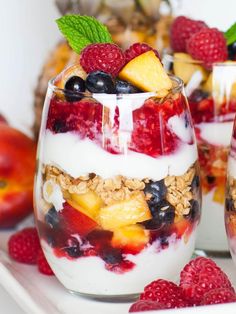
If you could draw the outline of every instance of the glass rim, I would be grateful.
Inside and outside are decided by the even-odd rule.
[[[173,55],[169,53],[167,53],[163,56],[162,60],[172,62],[173,64],[174,60],[175,60],[188,64],[199,65],[203,66],[203,61],[193,59],[191,60],[187,60],[183,58],[176,56]],[[230,60],[226,60],[225,62],[221,61],[213,63],[213,66],[236,66],[236,61]]]
[[[82,95],[85,97],[93,97],[94,94],[105,95],[118,95],[124,95],[128,97],[134,97],[135,95],[139,96],[140,95],[149,95],[156,96],[152,94],[156,94],[160,92],[161,90],[154,92],[156,91],[148,92],[132,93],[128,94],[120,93],[114,94],[116,93],[111,94],[105,93],[98,93],[84,92],[80,92],[70,91],[63,88],[58,87],[54,84],[56,77],[51,78],[48,83],[48,88],[52,90],[53,92],[57,92],[66,93],[66,94],[71,96],[75,95]],[[172,74],[167,73],[172,82],[174,82],[175,86],[172,86],[172,88],[168,90],[168,94],[167,95],[171,93],[175,93],[179,92],[184,88],[184,84],[181,78]]]

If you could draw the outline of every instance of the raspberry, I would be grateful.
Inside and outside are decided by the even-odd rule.
[[[205,294],[201,303],[201,305],[216,304],[225,303],[236,302],[236,296],[232,289],[222,288],[218,288],[220,289],[216,289],[212,290]]]
[[[139,300],[138,301],[131,305],[130,309],[129,307],[129,312],[139,312],[151,310],[155,310],[164,309],[165,307],[164,305],[158,302],[153,301]]]
[[[87,73],[98,71],[102,71],[110,74],[114,77],[116,77],[121,69],[125,63],[125,58],[123,53],[121,49],[117,45],[108,43],[98,43],[96,44],[92,44],[85,47],[82,51],[80,61],[81,65]]]
[[[151,50],[155,52],[156,56],[160,59],[158,52],[147,44],[145,43],[135,43],[129,47],[124,53],[125,57],[125,62],[128,63],[128,62],[141,54]]]
[[[164,304],[166,309],[167,308],[178,308],[190,306],[190,304],[185,298],[182,289],[174,283],[172,282],[161,279],[152,282],[144,288],[144,292],[140,295],[140,299],[143,300],[157,301]]]
[[[187,51],[194,59],[202,61],[204,65],[207,69],[211,69],[214,62],[221,62],[227,60],[227,56],[228,56],[226,40],[222,32],[215,28],[203,28],[189,39],[187,43]]]
[[[37,256],[40,249],[40,244],[38,234],[36,228],[30,227],[32,228],[26,228],[12,235],[9,240],[8,245],[8,250],[9,254],[12,258],[18,262],[29,264],[36,264]]]
[[[38,253],[37,259],[37,263],[39,272],[43,273],[41,274],[50,275],[54,275],[54,274],[46,259],[44,254],[41,248]]]
[[[174,21],[171,26],[170,31],[170,37],[171,45],[172,49],[176,52],[185,52],[186,50],[186,43],[189,38],[194,34],[201,30],[202,28],[206,28],[208,26],[202,21],[194,20],[187,18],[184,16],[178,16]]]
[[[190,300],[194,304],[199,305],[202,299],[205,294],[213,289],[222,288],[227,288],[234,292],[234,290],[227,276],[216,264],[213,260],[203,257],[197,257],[191,261],[185,266],[181,272],[180,277],[180,287],[182,287],[186,299]]]

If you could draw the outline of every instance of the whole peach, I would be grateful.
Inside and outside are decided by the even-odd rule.
[[[31,139],[20,131],[13,128],[4,122],[0,122],[0,228],[6,228],[13,227],[21,220],[33,211],[33,185],[36,157],[36,143]]]

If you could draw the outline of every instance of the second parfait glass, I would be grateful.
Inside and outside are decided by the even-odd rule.
[[[201,62],[193,59],[189,56],[183,53],[177,53],[173,56],[169,55],[165,56],[163,62],[166,69],[182,78],[185,84],[185,89],[191,112],[198,144],[199,160],[201,172],[202,196],[202,217],[196,243],[196,247],[205,251],[210,254],[225,254],[228,250],[228,245],[224,225],[224,208],[226,175],[227,161],[231,136],[236,108],[236,63],[231,61],[214,64],[211,71],[207,71]]]
[[[119,94],[90,94],[70,93],[55,86],[53,81],[50,82],[44,108],[38,150],[38,167],[35,185],[35,216],[43,249],[49,263],[57,277],[68,290],[96,298],[109,299],[119,298],[127,299],[140,293],[145,285],[157,278],[176,280],[181,269],[190,258],[194,250],[196,231],[200,216],[200,194],[197,149],[190,115],[181,80],[171,75],[172,88],[165,97],[157,98],[155,93]]]

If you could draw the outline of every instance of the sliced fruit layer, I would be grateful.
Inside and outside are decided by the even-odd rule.
[[[141,192],[136,192],[130,199],[119,202],[112,205],[101,208],[99,216],[100,223],[103,229],[112,230],[120,227],[129,225],[146,220],[150,219],[151,215],[149,209],[145,200],[144,194]]]

